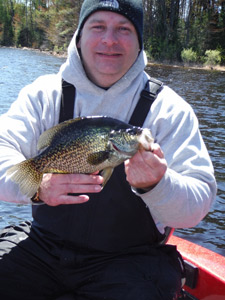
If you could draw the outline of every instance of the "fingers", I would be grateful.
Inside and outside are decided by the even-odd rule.
[[[62,184],[60,189],[62,194],[77,193],[96,193],[101,191],[102,187],[100,184],[90,183],[73,183],[69,184],[65,183],[66,184]]]
[[[103,183],[103,177],[96,173],[88,175],[86,174],[44,174],[39,190],[39,196],[42,201],[51,206],[56,206],[62,204],[75,204],[87,202],[90,198],[84,194],[92,193],[96,193],[100,192],[102,188],[101,184]],[[76,196],[68,195],[70,194],[81,194]]]
[[[152,150],[153,151],[148,151],[142,150],[138,151],[133,157],[125,162],[125,166],[126,178],[130,185],[136,188],[142,188],[146,189],[156,185],[163,177],[165,173],[167,168],[167,164],[162,150],[159,145],[154,144]]]
[[[164,154],[162,150],[158,144],[153,144],[152,149],[152,153],[156,155],[160,158],[164,158]]]
[[[76,196],[68,195],[60,195],[60,196],[53,198],[49,198],[44,202],[50,206],[56,206],[66,204],[79,204],[87,202],[89,199],[90,198],[86,195],[80,195]]]

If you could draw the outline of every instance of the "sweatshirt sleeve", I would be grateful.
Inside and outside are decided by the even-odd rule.
[[[200,133],[198,121],[196,116],[190,105],[186,102],[168,87],[164,87],[153,105],[145,125],[150,127],[156,143],[160,145],[164,153],[168,166],[166,173],[159,183],[150,191],[139,195],[147,205],[158,228],[163,233],[164,227],[168,226],[174,228],[186,228],[195,226],[202,220],[209,211],[210,207],[214,200],[216,195],[216,185],[213,167],[207,150]]]
[[[39,137],[42,132],[56,124],[57,106],[54,101],[57,99],[56,91],[50,87],[57,80],[55,76],[46,75],[39,78],[31,84],[22,89],[17,99],[11,106],[8,112],[4,114],[0,117],[0,201],[24,203],[30,203],[30,199],[20,193],[18,185],[11,181],[9,176],[5,175],[7,170],[14,165],[26,159],[33,157],[37,154],[37,144]]]

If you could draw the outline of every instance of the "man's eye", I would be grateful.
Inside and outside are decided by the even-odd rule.
[[[102,25],[97,25],[93,26],[93,29],[98,30],[103,30],[104,28],[104,26]]]
[[[126,32],[130,32],[130,29],[127,27],[120,27],[119,30],[120,31],[125,33]]]

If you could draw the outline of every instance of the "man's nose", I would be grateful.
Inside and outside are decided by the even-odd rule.
[[[107,29],[104,33],[102,39],[102,41],[103,43],[108,45],[109,46],[113,45],[114,44],[118,43],[118,39],[116,31],[112,29]]]

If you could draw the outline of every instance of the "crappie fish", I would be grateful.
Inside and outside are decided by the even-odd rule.
[[[133,126],[113,118],[96,116],[98,117],[82,117],[66,121],[57,125],[46,131],[41,135],[38,144],[38,150],[43,150],[41,153],[33,158],[26,160],[12,167],[7,171],[7,175],[10,175],[12,180],[18,184],[22,193],[30,198],[35,194],[39,187],[44,173],[80,173],[89,174],[98,171],[102,171],[101,175],[104,177],[104,186],[112,174],[114,167],[115,167],[134,155],[140,149],[151,150],[153,139],[150,130]]]

